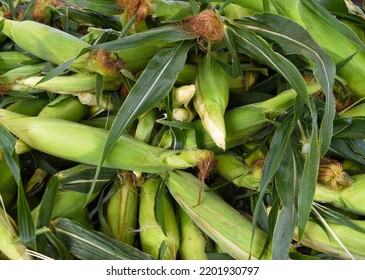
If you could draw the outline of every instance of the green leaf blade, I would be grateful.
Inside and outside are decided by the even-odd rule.
[[[141,251],[136,248],[112,238],[102,233],[87,228],[72,220],[64,218],[59,218],[53,222],[53,229],[56,235],[66,246],[71,254],[75,255],[77,258],[87,260],[152,260],[153,258],[149,255]]]
[[[282,208],[279,214],[277,222],[275,226],[273,240],[273,259],[286,260],[289,258],[289,251],[296,225],[296,194],[299,183],[298,178],[299,176],[292,148],[289,144],[285,154],[285,158],[275,175],[275,185],[282,204]]]
[[[336,72],[336,67],[332,59],[318,44],[304,28],[295,22],[283,16],[265,13],[248,18],[243,19],[239,21],[245,24],[245,28],[255,32],[278,43],[286,54],[298,54],[310,60],[313,64],[313,73],[321,86],[326,97],[326,101],[324,115],[321,123],[321,127],[319,136],[321,155],[323,156],[327,151],[330,145],[333,129],[333,121],[335,117],[335,99],[333,95],[333,88]]]

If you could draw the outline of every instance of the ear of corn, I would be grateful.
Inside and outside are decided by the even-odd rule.
[[[162,42],[158,43],[148,42],[140,46],[136,46],[132,48],[125,48],[114,51],[118,56],[123,59],[124,63],[124,69],[126,69],[132,73],[137,73],[145,68],[154,55],[160,50],[164,48],[173,47],[174,45],[168,42],[166,43]]]
[[[46,65],[46,62],[42,62],[44,63],[39,63],[30,65],[26,65],[10,70],[6,72],[0,76],[0,84],[4,84],[13,83],[20,79],[30,76],[39,75]]]
[[[59,95],[53,101],[49,103],[39,112],[38,116],[42,117],[55,118],[78,122],[87,114],[89,110],[88,106],[82,104],[77,97],[73,96],[69,96]]]
[[[0,73],[6,72],[6,71],[20,67],[27,64],[32,64],[37,62],[38,60],[18,51],[2,51],[4,52],[0,52]]]
[[[18,237],[16,225],[13,219],[0,207],[0,237],[1,235],[0,242],[0,255],[4,253],[5,257],[11,260],[31,260],[32,258],[26,251],[26,246],[17,241],[15,243],[14,239]]]
[[[210,136],[218,147],[224,150],[226,149],[226,127],[224,117],[225,111],[228,104],[229,96],[228,75],[214,58],[207,54],[199,63],[197,71],[196,82],[196,93],[194,99],[195,108],[202,121],[202,124]]]
[[[49,99],[37,98],[30,98],[32,99],[28,99],[17,101],[6,107],[7,110],[10,111],[21,114],[29,116],[34,116],[38,115],[41,110],[49,103]]]
[[[245,187],[249,189],[257,190],[260,185],[260,181],[261,177],[257,177],[252,171],[250,167],[249,167],[243,163],[242,159],[232,152],[227,152],[216,155],[217,165],[215,171],[216,172],[227,180],[235,184],[236,186]]]
[[[178,215],[180,224],[181,240],[181,244],[179,252],[179,258],[185,260],[206,260],[207,256],[205,250],[206,242],[206,238],[201,231],[195,224],[192,220],[180,206],[178,209]]]
[[[344,110],[344,111],[339,113],[339,114],[341,117],[342,118],[357,117],[361,117],[365,116],[365,103],[361,103],[357,105],[348,109]]]
[[[13,40],[20,48],[39,58],[53,63],[57,65],[60,65],[78,56],[82,49],[89,47],[89,44],[72,35],[44,24],[29,20],[21,21],[17,21],[0,18],[1,22],[1,32]],[[79,58],[72,64],[71,69],[77,71],[85,71],[85,61],[88,55],[86,54]]]
[[[166,182],[169,190],[176,201],[184,210],[199,228],[213,240],[226,253],[237,259],[248,259],[251,254],[252,259],[258,259],[263,251],[265,242],[267,237],[265,233],[259,228],[255,228],[255,237],[251,248],[251,241],[253,226],[251,220],[247,217],[242,215],[215,193],[213,192],[203,192],[200,204],[196,206],[196,198],[198,194],[201,182],[192,174],[182,171],[170,171],[167,175]],[[264,255],[264,258],[270,258],[271,255],[269,247]]]
[[[150,143],[152,133],[155,126],[155,123],[158,116],[158,112],[155,107],[138,118],[138,124],[136,128],[135,137],[138,140],[142,141],[146,143]]]
[[[122,174],[118,176],[113,185],[118,187],[117,189],[108,202],[106,217],[107,222],[110,229],[116,239],[133,246],[136,237],[138,218],[138,211],[139,193],[138,186],[142,183],[143,179],[138,180],[132,172],[122,172]]]
[[[147,179],[141,187],[140,194],[139,219],[139,227],[141,244],[143,251],[151,255],[155,258],[161,257],[166,260],[175,260],[180,246],[180,238],[179,231],[175,215],[173,203],[168,193],[164,194],[161,207],[163,207],[164,219],[166,234],[156,220],[155,215],[155,209],[156,197],[159,186],[161,183],[161,178],[156,178],[154,179]],[[164,254],[160,256],[160,250],[163,250],[164,244],[166,247]]]
[[[105,142],[108,132],[105,130],[64,120],[51,118],[37,117],[26,117],[0,108],[0,124],[4,126],[32,148],[58,157],[73,161],[94,165],[98,165],[101,156],[102,148]],[[192,167],[206,160],[211,161],[214,156],[212,152],[208,150],[168,150],[152,146],[126,135],[122,135],[118,140],[105,162],[104,167],[152,173],[161,172],[176,168],[187,168]]]
[[[333,205],[336,207],[361,215],[365,215],[365,206],[363,202],[363,196],[365,192],[365,176],[361,175],[352,175],[352,181],[348,187],[341,189],[334,190],[324,184],[318,183],[316,187],[315,196],[315,200],[322,203],[328,203]]]
[[[303,245],[323,253],[329,254],[341,259],[352,259],[349,254],[350,253],[352,257],[359,260],[365,260],[364,248],[365,244],[364,232],[357,231],[347,226],[335,223],[328,222],[329,227],[349,252],[346,252],[344,249],[331,233],[320,224],[311,220],[309,220],[306,226],[305,232],[300,242]],[[352,222],[362,229],[365,229],[364,221],[356,220],[352,220]],[[297,231],[294,237],[294,239],[297,239]]]
[[[57,76],[52,79],[42,83],[37,84],[44,76],[34,76],[22,79],[18,81],[18,85],[26,86],[32,89],[38,90],[47,91],[60,94],[73,94],[75,95],[85,93],[95,93],[96,89],[96,75],[92,74],[83,74],[79,73],[74,75],[66,76]],[[121,80],[117,78],[113,77],[105,77],[103,80],[103,90],[113,90],[117,89],[121,84]]]
[[[72,59],[77,59],[69,66],[70,70],[77,72],[95,72],[105,76],[113,76],[118,74],[123,65],[123,61],[111,53],[101,49],[96,52],[90,52],[82,55],[76,58],[83,50],[89,48],[90,45],[77,37],[45,24],[30,20],[18,21],[0,18],[1,24],[1,32],[10,38],[22,49],[39,58],[57,65],[61,65]]]
[[[140,250],[127,244],[125,244],[95,230],[91,230],[70,219],[64,218],[58,218],[52,222],[52,230],[63,244],[65,244],[67,251],[78,259],[85,260],[152,260],[153,258],[149,255],[140,251]]]
[[[96,167],[83,164],[79,164],[67,169],[59,172],[53,175],[59,179],[59,188],[56,195],[51,217],[53,219],[60,217],[70,217],[81,210],[84,207],[86,198],[87,198],[89,189],[93,181]],[[97,179],[95,188],[87,203],[89,203],[95,199],[100,192],[101,188],[109,183],[117,175],[115,170],[105,168],[101,170],[99,178]],[[32,217],[35,222],[38,220],[40,208],[40,204],[32,210]]]

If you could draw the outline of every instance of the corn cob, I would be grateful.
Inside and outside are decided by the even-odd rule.
[[[238,156],[231,151],[227,151],[227,152],[216,155],[217,164],[215,170],[216,173],[223,177],[237,186],[244,187],[249,189],[258,190],[260,183],[261,176],[257,176],[249,166],[243,163],[243,159]]]
[[[16,139],[15,148],[15,153],[19,155],[22,154],[24,154],[31,151],[33,149],[23,141],[19,139]]]
[[[26,251],[27,247],[18,241],[14,243],[14,239],[18,237],[17,227],[13,219],[0,207],[0,252],[5,255],[5,257],[11,260],[31,260],[32,258]]]
[[[363,201],[362,195],[365,191],[365,186],[364,188],[365,180],[365,176],[361,174],[362,175],[355,175],[349,178],[348,186],[346,186],[341,189],[334,189],[327,185],[319,182],[316,187],[315,196],[315,200],[318,202],[331,204],[338,208],[343,209],[347,211],[361,215],[365,215],[365,207]]]
[[[15,51],[2,51],[4,52],[0,52],[0,73],[6,72],[6,71],[17,68],[23,65],[36,63],[38,60],[27,55],[21,52]]]
[[[155,124],[155,122],[158,116],[158,112],[155,107],[138,118],[138,124],[136,128],[135,134],[135,138],[146,143],[150,143],[151,137]]]
[[[342,118],[359,117],[364,117],[365,115],[365,103],[359,103],[361,104],[356,104],[358,105],[346,109],[341,112],[339,112],[339,116]]]
[[[16,81],[25,77],[32,76],[40,74],[43,69],[45,68],[46,64],[47,63],[43,62],[41,63],[40,63],[29,65],[20,66],[20,67],[10,70],[6,72],[0,76],[0,84],[3,85],[16,82]]]
[[[29,116],[34,116],[38,115],[41,110],[49,103],[49,99],[37,98],[30,98],[32,99],[28,99],[17,101],[6,107],[7,110],[17,113]]]
[[[69,160],[94,165],[98,165],[101,156],[102,148],[105,142],[108,132],[105,130],[64,120],[58,119],[39,117],[26,117],[0,108],[0,124],[4,126],[11,132],[16,135],[27,144],[34,149],[59,157]],[[151,173],[161,172],[177,168],[187,168],[195,166],[200,163],[213,160],[214,154],[208,150],[167,150],[162,148],[151,146],[143,142],[126,135],[121,136],[105,162],[104,167]]]
[[[151,42],[147,42],[139,47],[139,45],[132,48],[125,48],[115,51],[117,56],[123,59],[124,63],[123,69],[126,69],[132,73],[137,73],[145,68],[154,55],[160,50],[164,48],[173,47],[174,45],[173,43],[167,42],[168,43],[162,42],[155,43]]]
[[[251,253],[252,259],[258,259],[263,251],[266,238],[266,234],[260,229],[256,227],[252,248],[250,245],[253,227],[251,220],[247,217],[242,215],[215,193],[213,192],[203,192],[200,204],[196,206],[196,200],[200,187],[200,182],[198,178],[191,174],[184,171],[168,171],[166,180],[167,186],[171,194],[176,201],[200,229],[216,243],[226,253],[237,259],[248,259]],[[266,259],[271,257],[271,249],[269,247],[262,257]]]
[[[128,244],[133,245],[136,237],[138,217],[138,202],[139,200],[138,187],[143,181],[143,177],[138,179],[132,172],[122,172],[115,181],[114,185],[118,187],[116,191],[108,201],[106,216],[107,223],[115,239],[116,239]]]
[[[58,95],[53,101],[49,103],[39,112],[38,116],[43,117],[53,118],[57,118],[77,122],[81,120],[87,114],[89,110],[88,106],[82,104],[77,97],[73,96]]]
[[[163,208],[164,221],[166,230],[166,235],[158,223],[155,218],[155,209],[156,197],[159,186],[161,183],[161,178],[156,178],[154,179],[147,179],[141,187],[140,194],[139,221],[139,227],[142,250],[157,259],[160,254],[161,247],[165,244],[166,248],[165,252],[160,258],[167,260],[175,260],[177,256],[177,253],[180,247],[180,240],[179,231],[174,210],[173,201],[167,192],[165,192],[160,206]]]
[[[90,47],[89,45],[76,37],[72,35],[44,24],[33,21],[16,21],[0,18],[1,22],[1,32],[10,38],[21,48],[39,58],[53,63],[57,65],[60,65],[78,56],[82,49]],[[85,61],[88,55],[83,55],[74,62],[71,68],[73,70],[80,70],[84,71],[85,67]]]
[[[202,124],[218,147],[224,150],[226,149],[226,127],[224,117],[225,111],[227,107],[229,98],[229,94],[228,75],[221,67],[217,61],[213,57],[206,55],[199,63],[197,71],[196,82],[196,91],[194,99],[194,106],[202,121]]]
[[[223,10],[224,15],[228,18],[232,19],[236,19],[248,16],[252,16],[255,12],[254,10],[263,10],[263,7],[261,2],[255,1],[257,2],[256,4],[252,3],[248,3],[248,7],[246,6],[247,2],[246,0],[246,3],[242,4],[246,7],[243,7],[237,4],[231,3],[225,6]]]
[[[181,236],[181,244],[179,252],[179,258],[185,260],[206,260],[207,256],[205,250],[206,242],[206,238],[201,231],[181,207],[179,207],[178,210],[180,226]]]
[[[22,49],[39,58],[57,65],[61,65],[75,58],[85,49],[91,46],[77,37],[45,24],[30,20],[18,21],[0,18],[1,32],[7,36],[18,45]],[[96,72],[105,76],[112,76],[117,74],[123,66],[123,61],[119,59],[111,53],[101,49],[96,52],[92,52],[84,54],[79,57],[70,65],[69,69],[76,72]]]
[[[18,85],[26,86],[30,88],[38,90],[47,91],[60,94],[73,94],[75,95],[85,93],[95,93],[96,89],[96,75],[92,74],[83,74],[79,73],[74,75],[66,76],[59,76],[47,81],[40,84],[36,84],[44,77],[42,76],[34,76],[22,79],[18,81]],[[119,88],[121,84],[121,79],[114,77],[105,77],[103,83],[103,90],[114,90]]]
[[[343,244],[349,253],[344,250],[331,234],[329,234],[325,228],[320,224],[310,219],[306,226],[304,234],[299,244],[301,244],[319,252],[325,253],[341,259],[352,259],[352,257],[359,260],[364,260],[365,258],[364,250],[365,246],[364,239],[364,233],[353,229],[347,226],[331,222],[327,222],[333,232]],[[355,224],[363,230],[365,230],[365,226],[364,221],[356,220],[351,220],[351,222]],[[297,240],[297,232],[295,232],[294,239]],[[349,252],[351,256],[350,258]]]
[[[80,164],[65,170],[63,170],[53,175],[59,179],[59,188],[56,195],[51,217],[53,219],[60,217],[71,217],[76,213],[81,211],[85,204],[89,189],[93,181],[96,167],[83,164]],[[92,202],[97,196],[102,188],[112,181],[117,174],[116,170],[103,168],[100,173],[100,175],[96,182],[96,185],[94,191],[90,197],[88,203]],[[39,216],[40,204],[32,210],[32,217],[36,225]]]

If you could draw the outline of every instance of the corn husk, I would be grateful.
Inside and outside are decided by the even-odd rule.
[[[133,245],[134,242],[137,235],[138,213],[139,193],[138,187],[143,181],[143,177],[139,179],[131,172],[122,172],[115,181],[113,185],[117,187],[116,191],[109,200],[106,213],[106,221],[113,235],[116,239],[128,244]]]
[[[94,165],[98,165],[100,161],[102,150],[108,134],[106,130],[64,120],[52,118],[36,117],[28,117],[0,109],[0,124],[5,127],[32,148],[54,156],[73,161],[83,163]],[[196,166],[204,161],[210,161],[214,159],[214,154],[208,150],[167,150],[163,148],[155,147],[138,140],[127,135],[122,135],[115,144],[105,161],[104,167],[151,173],[161,172],[178,168],[183,169]]]
[[[82,104],[77,97],[73,96],[58,95],[53,101],[49,103],[39,112],[38,116],[42,117],[55,118],[78,122],[85,117],[89,110],[88,106]]]
[[[89,48],[89,44],[77,37],[56,28],[32,20],[16,21],[3,18],[0,18],[1,24],[1,32],[7,36],[18,45],[22,49],[39,58],[57,65],[61,65],[73,59],[77,59],[68,68],[75,72],[81,72],[86,73],[91,72],[95,72],[105,76],[112,76],[117,75],[123,66],[123,61],[118,58],[113,54],[102,49],[95,52],[91,52],[80,55],[83,50]]]
[[[365,260],[365,256],[364,252],[365,244],[364,232],[361,232],[344,225],[328,222],[328,225],[334,234],[348,251],[346,251],[329,231],[324,228],[325,227],[318,222],[314,222],[313,220],[309,220],[306,226],[304,234],[300,242],[303,245],[320,252],[334,256],[336,258],[348,260],[351,259]],[[356,220],[350,221],[363,230],[365,230],[365,226],[364,221]],[[294,239],[297,240],[297,232],[295,232]]]
[[[163,211],[166,235],[160,225],[156,220],[155,215],[155,207],[157,191],[161,182],[161,178],[157,178],[155,179],[147,179],[141,187],[140,195],[139,218],[139,227],[141,244],[143,251],[151,255],[156,259],[159,257],[166,260],[175,260],[180,246],[180,237],[172,199],[169,194],[165,192],[160,206],[163,207]],[[160,254],[164,246],[166,246],[164,254],[161,256]]]
[[[255,234],[251,248],[251,240],[253,227],[251,219],[241,214],[214,192],[203,192],[201,199],[200,204],[196,206],[196,201],[199,191],[201,182],[193,175],[184,171],[170,171],[167,175],[166,181],[169,191],[176,201],[184,210],[199,228],[217,244],[226,253],[239,260],[248,259],[251,254],[252,259],[258,259],[263,251],[267,235],[260,228],[255,228]],[[271,259],[271,250],[269,246],[263,256],[264,259]]]
[[[11,260],[31,260],[32,258],[26,251],[27,247],[18,241],[13,240],[18,238],[17,227],[13,219],[0,207],[0,237],[1,235],[0,242],[0,254],[2,253],[7,258]]]
[[[44,76],[33,76],[19,80],[18,83],[21,86],[25,86],[34,90],[38,90],[47,91],[60,94],[72,94],[74,95],[86,93],[95,93],[96,89],[96,75],[92,74],[82,74],[78,73],[73,75],[67,76],[57,76],[50,80],[43,82],[39,84],[38,83]],[[105,77],[103,81],[103,90],[114,90],[119,88],[122,82],[119,78],[113,77]]]
[[[226,147],[226,128],[224,116],[228,104],[229,94],[228,75],[214,58],[208,55],[206,55],[199,63],[197,71],[196,82],[196,92],[194,98],[194,106],[196,111],[202,120],[202,124],[217,146],[225,151]]]
[[[192,220],[180,206],[178,211],[179,217],[181,237],[181,243],[179,253],[179,258],[185,260],[206,260],[207,256],[205,251],[206,241],[206,236],[202,232],[195,224]]]

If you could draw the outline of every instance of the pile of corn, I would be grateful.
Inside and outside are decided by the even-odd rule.
[[[153,0],[123,1],[26,0],[1,2],[0,18],[0,259],[130,259],[197,260],[220,259],[365,259],[365,151],[364,138],[365,47],[363,6],[352,1],[338,1],[333,5],[318,0],[186,1]]]

